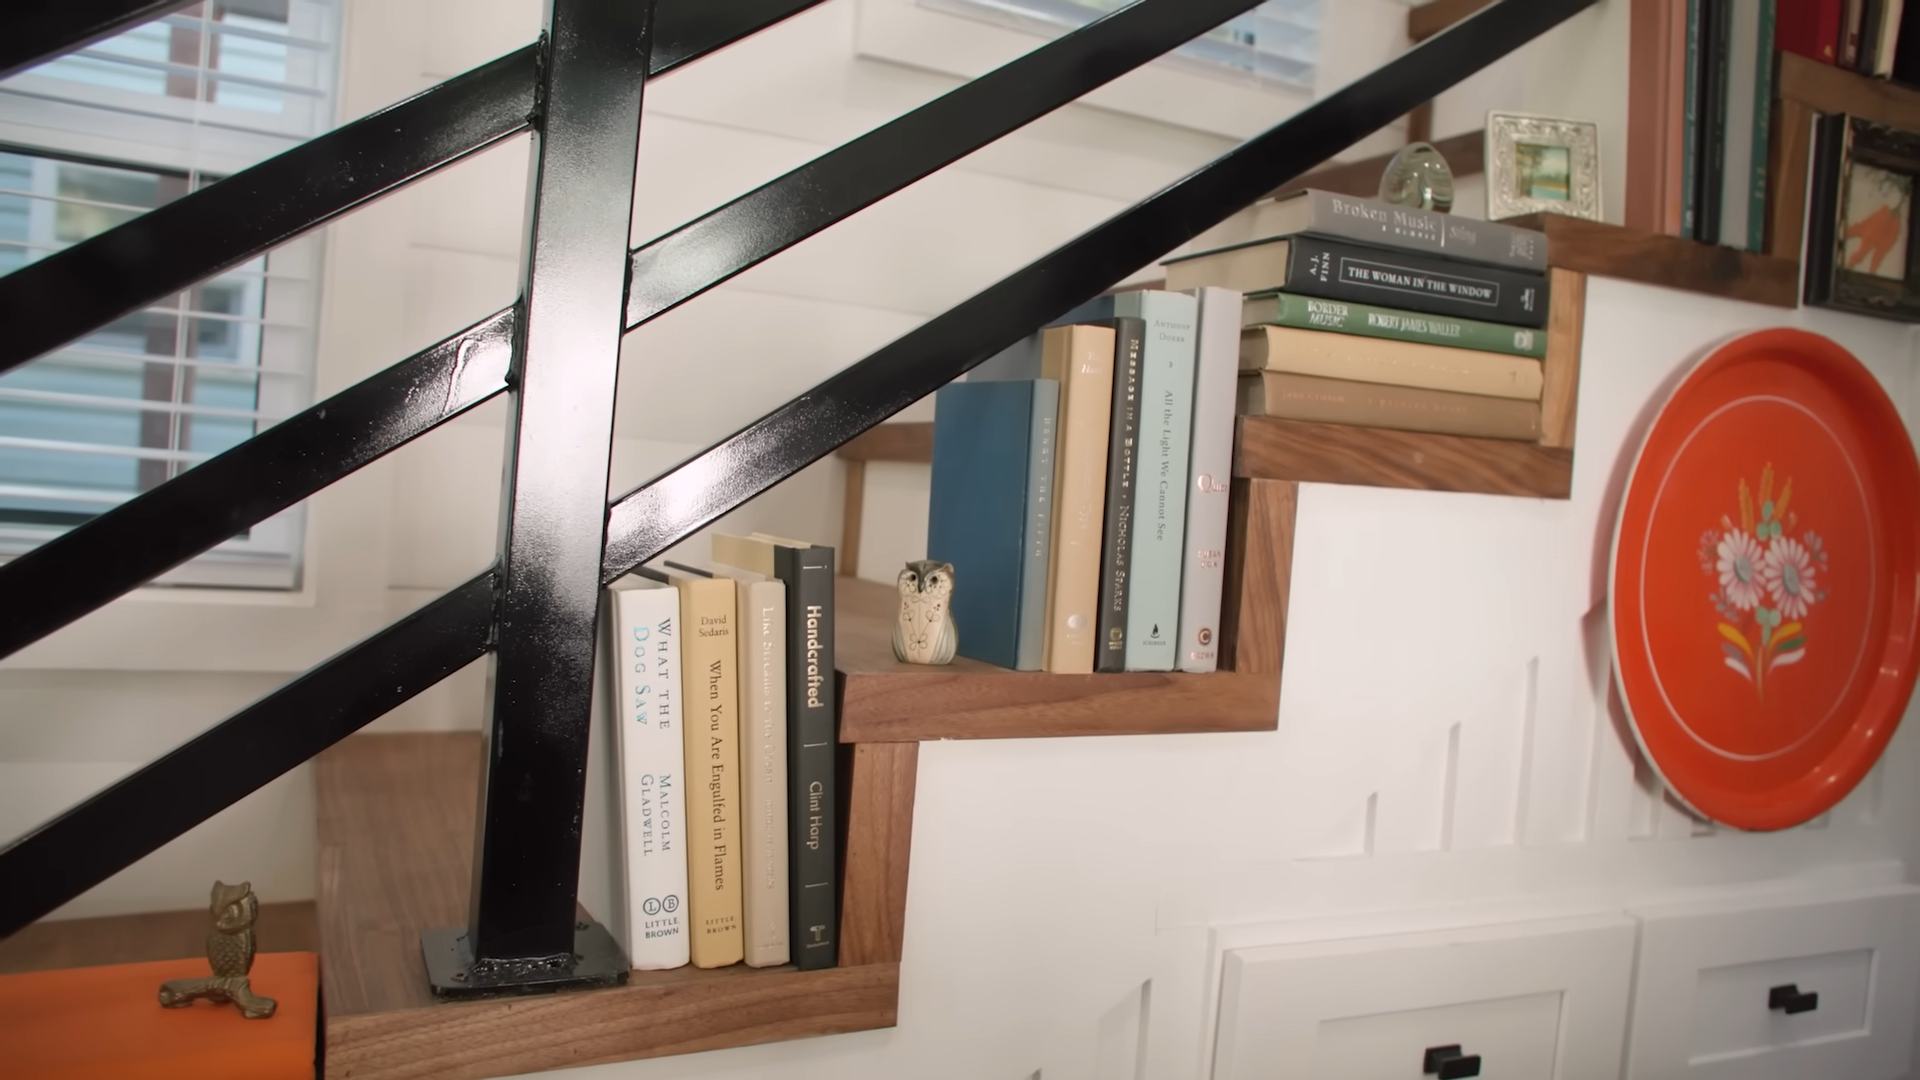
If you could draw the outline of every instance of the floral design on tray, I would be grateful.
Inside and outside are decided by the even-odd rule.
[[[1811,529],[1801,530],[1798,515],[1789,509],[1793,485],[1788,477],[1776,498],[1773,492],[1774,470],[1769,462],[1761,473],[1756,499],[1744,478],[1738,483],[1740,522],[1722,515],[1719,528],[1705,532],[1700,541],[1699,558],[1703,570],[1718,586],[1710,598],[1722,621],[1718,625],[1724,664],[1752,683],[1759,698],[1764,701],[1766,682],[1775,670],[1803,660],[1809,640],[1805,622],[1812,607],[1828,597],[1817,583],[1828,568],[1828,556],[1820,536]]]

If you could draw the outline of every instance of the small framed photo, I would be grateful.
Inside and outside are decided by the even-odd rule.
[[[1488,221],[1542,212],[1556,213],[1593,220],[1601,219],[1597,125],[1592,122],[1496,111],[1488,114],[1485,132],[1485,175]]]
[[[1805,270],[1806,303],[1911,322],[1920,322],[1920,238],[1915,237],[1914,199],[1920,170],[1920,135],[1843,114],[1821,116],[1816,131]]]

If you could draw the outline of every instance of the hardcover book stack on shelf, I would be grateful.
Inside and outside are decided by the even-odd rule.
[[[1242,297],[1237,291],[1210,287],[1184,293],[1145,290],[1098,298],[986,362],[936,396],[928,558],[954,565],[952,611],[961,655],[1012,669],[1070,674],[1131,671],[1212,672],[1217,662]]]
[[[1539,440],[1547,315],[1546,238],[1538,232],[1309,189],[1280,200],[1258,204],[1199,238],[1220,246],[1167,262],[1169,288],[1220,286],[1244,291],[1238,400],[1244,415],[1524,441]]]
[[[644,568],[610,586],[608,612],[614,717],[624,858],[625,944],[635,969],[795,965],[804,970],[834,967],[837,953],[836,819],[833,549],[761,534],[745,536],[715,535],[712,563],[666,562],[662,569]]]

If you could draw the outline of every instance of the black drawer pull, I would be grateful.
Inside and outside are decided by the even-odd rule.
[[[1817,1009],[1819,997],[1817,992],[1801,992],[1795,983],[1772,987],[1769,993],[1768,1006],[1770,1010],[1780,1010],[1789,1015],[1799,1014]]]
[[[1423,1060],[1423,1073],[1437,1076],[1441,1080],[1458,1080],[1479,1076],[1481,1071],[1481,1055],[1464,1055],[1459,1044],[1442,1045],[1425,1049]]]

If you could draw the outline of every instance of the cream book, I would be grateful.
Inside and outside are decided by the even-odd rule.
[[[1239,403],[1241,414],[1474,437],[1537,441],[1541,434],[1539,405],[1534,402],[1272,372],[1262,372],[1240,376]]]
[[[679,592],[682,630],[688,854],[690,954],[694,967],[715,968],[739,962],[744,957],[740,843],[738,661],[735,625],[738,617],[735,581],[672,570],[666,573]]]
[[[1056,496],[1045,622],[1044,670],[1057,673],[1091,674],[1094,668],[1114,367],[1115,331],[1108,326],[1072,325],[1045,329],[1042,338],[1041,378],[1055,380],[1060,384],[1054,486]]]
[[[787,843],[786,616],[785,585],[780,581],[749,570],[719,564],[705,566],[669,561],[668,567],[733,579],[736,585],[740,724],[739,739],[742,841],[742,898],[745,963],[753,967],[779,966],[789,962],[789,873]]]
[[[1543,382],[1542,366],[1539,360],[1452,347],[1270,325],[1246,328],[1241,334],[1239,364],[1241,371],[1268,371],[1535,401],[1540,399]]]
[[[680,595],[671,585],[630,575],[609,586],[608,622],[611,641],[619,783],[616,789],[623,833],[629,960],[637,971],[679,968],[689,963],[686,899],[687,865],[683,787],[684,760],[681,715]]]

